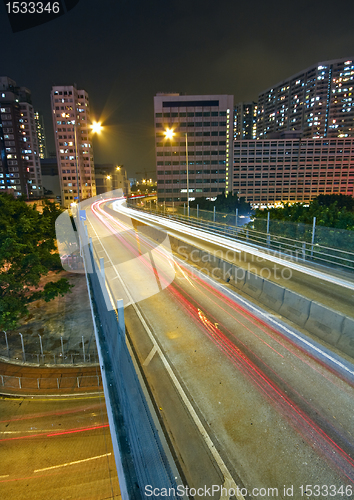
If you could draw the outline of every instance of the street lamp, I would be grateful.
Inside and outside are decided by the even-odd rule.
[[[186,155],[186,167],[187,179],[186,177],[187,183],[187,210],[188,218],[190,214],[189,199],[189,178],[188,157],[188,148],[187,131],[185,134]],[[164,133],[166,139],[171,140],[175,134],[172,128],[167,128]]]
[[[79,159],[78,155],[77,138],[77,125],[76,120],[72,120],[71,122],[74,127],[75,149],[76,163],[76,167],[77,189],[77,202],[80,203],[80,190],[81,188],[79,176]],[[101,124],[101,122],[98,122],[94,121],[90,126],[92,133],[95,133],[100,134],[103,128]],[[91,181],[91,195],[92,193],[92,179],[90,179]],[[66,113],[66,117],[70,117],[70,115]]]
[[[103,127],[101,123],[102,122],[98,122],[94,121],[91,125],[90,127],[93,133],[95,133],[100,134],[103,128]]]

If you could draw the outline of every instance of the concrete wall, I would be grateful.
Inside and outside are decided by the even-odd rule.
[[[170,236],[170,240],[172,249],[190,262],[196,264],[198,268],[210,272],[211,276],[219,278],[231,284],[237,289],[256,299],[268,307],[335,347],[350,357],[354,358],[354,319],[346,316],[294,292],[221,259],[205,251]]]

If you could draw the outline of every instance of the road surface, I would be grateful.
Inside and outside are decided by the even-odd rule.
[[[312,498],[306,485],[319,485],[317,498],[354,498],[351,492],[354,481],[354,389],[354,367],[347,363],[343,372],[339,365],[329,367],[323,360],[317,358],[313,349],[298,343],[295,336],[269,325],[266,316],[260,316],[235,293],[203,276],[198,277],[184,262],[166,258],[166,252],[146,236],[148,229],[140,229],[122,214],[116,218],[97,203],[88,214],[88,231],[93,241],[96,257],[104,259],[105,273],[114,301],[122,297],[126,305],[125,314],[128,333],[148,384],[159,416],[165,427],[167,437],[174,450],[179,468],[189,485],[197,488],[227,483],[242,486],[250,497],[263,496],[256,493],[274,488],[278,498],[287,498],[292,487],[294,498]],[[326,490],[331,485],[333,495]]]

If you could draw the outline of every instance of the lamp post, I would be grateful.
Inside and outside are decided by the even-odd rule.
[[[185,133],[186,145],[186,163],[187,181],[187,214],[188,218],[190,216],[189,197],[189,177],[188,158],[188,145],[187,136],[187,132]]]
[[[72,120],[72,122],[71,122],[74,127],[75,150],[76,166],[77,189],[77,195],[78,193],[77,199],[79,205],[80,202],[80,193],[81,185],[79,175],[79,161],[77,141],[77,125],[76,120]],[[90,126],[92,133],[95,133],[100,134],[103,128],[100,122],[93,122]],[[92,178],[91,180],[91,196],[92,194]],[[67,114],[66,116],[68,117],[71,115]]]
[[[72,121],[72,122],[74,126],[74,130],[75,148],[76,168],[77,189],[77,199],[78,205],[80,202],[80,186],[81,188],[79,177],[78,158],[77,139],[77,135],[76,120]]]
[[[188,218],[190,214],[189,199],[189,178],[188,157],[188,136],[186,131],[185,136],[186,156],[186,170],[187,178],[186,176],[187,184],[187,210]],[[175,134],[173,130],[174,129],[166,129],[164,133],[166,139],[171,140]]]
[[[109,175],[106,176],[107,182],[107,187],[108,191],[112,191],[112,186],[110,180],[111,182],[112,177]]]

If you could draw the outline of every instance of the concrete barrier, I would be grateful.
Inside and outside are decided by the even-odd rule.
[[[304,326],[307,330],[321,338],[333,346],[337,344],[342,332],[342,325],[344,321],[344,316],[339,313],[313,301],[310,308],[310,314],[308,319]]]
[[[344,353],[354,358],[354,320],[296,293],[221,259],[210,253],[170,236],[171,247],[185,259],[191,260],[193,264],[198,264],[204,271],[208,271],[212,277],[219,278],[229,282],[237,289],[258,300],[265,305],[327,342],[336,347]]]
[[[300,326],[304,326],[309,316],[311,303],[312,301],[296,293],[286,289],[285,290],[282,306],[279,309],[279,313],[292,321]]]
[[[285,288],[270,281],[264,279],[263,288],[259,300],[264,304],[275,311],[279,311],[281,306],[282,306],[285,292]]]
[[[222,269],[222,279],[227,282],[230,282],[233,275],[233,267],[234,267],[231,263],[224,261],[220,261],[220,265]]]
[[[264,280],[263,278],[247,271],[245,278],[244,284],[242,288],[242,292],[243,291],[249,295],[257,299],[259,298],[262,292]]]
[[[341,335],[337,343],[336,347],[349,356],[354,357],[354,319],[345,317],[342,326]]]
[[[246,272],[244,269],[233,265],[232,280],[232,284],[237,288],[241,290],[243,287],[245,282]]]

